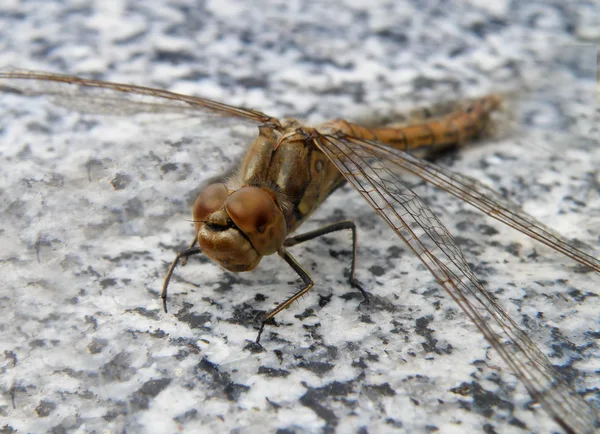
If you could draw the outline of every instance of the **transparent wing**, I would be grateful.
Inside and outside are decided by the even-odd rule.
[[[414,159],[409,155],[378,143],[340,135],[317,135],[314,139],[315,145],[325,153],[345,177],[418,257],[441,285],[474,323],[526,387],[531,396],[543,405],[547,412],[568,431],[580,433],[593,432],[599,416],[561,377],[550,362],[513,320],[502,309],[473,273],[453,237],[429,208],[390,168],[399,168],[420,174],[424,163]],[[467,184],[474,186],[470,203],[477,203],[480,185],[472,179],[461,177],[436,183],[443,188],[456,184],[466,189]],[[506,203],[495,202],[497,194],[491,200],[481,202],[507,212]],[[531,225],[532,218],[526,218],[524,226]],[[450,172],[437,170],[439,174],[449,176]],[[524,217],[510,210],[519,220]]]
[[[600,260],[592,256],[592,249],[580,243],[580,248],[573,247],[570,241],[555,232],[533,217],[527,214],[516,204],[504,198],[501,194],[475,179],[462,175],[415,157],[407,153],[376,142],[363,142],[362,145],[368,149],[373,155],[391,162],[396,166],[419,177],[477,208],[491,217],[502,222],[532,238],[546,245],[596,272],[600,272]],[[591,252],[587,254],[583,249],[587,249]]]
[[[139,113],[162,113],[215,114],[247,120],[259,124],[277,121],[258,111],[232,106],[203,98],[190,96],[153,88],[126,84],[115,83],[38,71],[18,70],[0,70],[0,90],[7,92],[13,92],[36,96],[38,95],[50,97],[56,103],[78,111],[87,113],[124,115]]]

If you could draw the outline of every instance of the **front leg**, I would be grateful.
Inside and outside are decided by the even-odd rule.
[[[327,234],[342,230],[351,230],[352,234],[352,256],[349,281],[351,285],[360,291],[364,298],[364,302],[368,302],[368,294],[355,277],[355,271],[357,251],[357,235],[356,226],[353,221],[341,221],[324,227],[288,238],[284,242],[284,247],[290,247],[316,238]]]
[[[256,343],[259,343],[262,333],[267,322],[269,320],[279,313],[300,297],[308,292],[314,286],[314,282],[310,276],[302,267],[292,255],[283,248],[278,249],[279,256],[287,262],[303,281],[304,287],[274,309],[265,316],[260,327],[259,332],[256,339]]]
[[[284,243],[284,247],[290,247],[318,237],[324,235],[341,230],[350,229],[352,232],[352,257],[349,282],[354,287],[360,290],[365,302],[368,302],[368,295],[362,286],[355,277],[355,268],[357,249],[357,244],[356,225],[351,221],[341,221],[313,231],[287,238]],[[267,321],[271,319],[299,298],[310,291],[315,284],[308,273],[286,249],[282,247],[278,252],[279,256],[287,262],[290,267],[300,276],[305,286],[266,315],[260,327],[256,342],[259,343],[262,334]]]

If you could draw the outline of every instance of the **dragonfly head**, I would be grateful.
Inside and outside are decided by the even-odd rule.
[[[281,246],[287,234],[285,218],[277,204],[275,196],[268,190],[252,186],[245,186],[231,193],[224,184],[216,183],[202,189],[196,200],[193,213],[199,246],[206,255],[227,270],[236,272],[249,271],[256,267],[263,256],[275,253]]]

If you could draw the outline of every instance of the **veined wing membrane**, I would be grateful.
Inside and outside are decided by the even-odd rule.
[[[596,272],[600,272],[600,260],[583,251],[572,246],[566,239],[531,216],[522,211],[519,206],[503,197],[499,193],[480,182],[472,178],[456,173],[444,168],[413,156],[400,150],[375,142],[353,139],[356,144],[362,147],[372,155],[384,160],[391,161],[394,165],[412,173],[477,208],[491,217],[498,220],[559,252]]]
[[[248,120],[258,124],[276,121],[265,114],[255,110],[236,107],[199,97],[190,96],[159,89],[134,85],[116,83],[38,71],[18,70],[0,70],[0,88],[6,91],[12,91],[34,96],[41,95],[50,97],[58,103],[81,112],[105,114],[164,113],[195,113],[216,114]],[[6,79],[11,81],[2,82]]]
[[[379,147],[388,148],[373,142],[368,142],[340,134],[336,135],[317,135],[314,139],[316,146],[322,150],[337,167],[343,175],[393,229],[431,272],[439,283],[474,323],[526,387],[531,396],[542,404],[558,423],[571,432],[584,433],[593,432],[598,419],[597,412],[563,381],[550,362],[513,320],[502,309],[473,273],[453,237],[429,208],[386,164],[391,163],[401,167],[394,159],[386,160],[386,154],[379,152]],[[411,159],[405,159],[403,163],[411,166]]]

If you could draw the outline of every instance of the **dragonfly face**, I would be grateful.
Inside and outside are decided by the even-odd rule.
[[[227,270],[235,272],[249,271],[255,268],[263,256],[275,253],[281,246],[287,234],[284,216],[272,191],[254,186],[244,186],[237,190],[231,192],[225,184],[210,184],[200,192],[195,202],[193,214],[198,243],[204,254]]]

